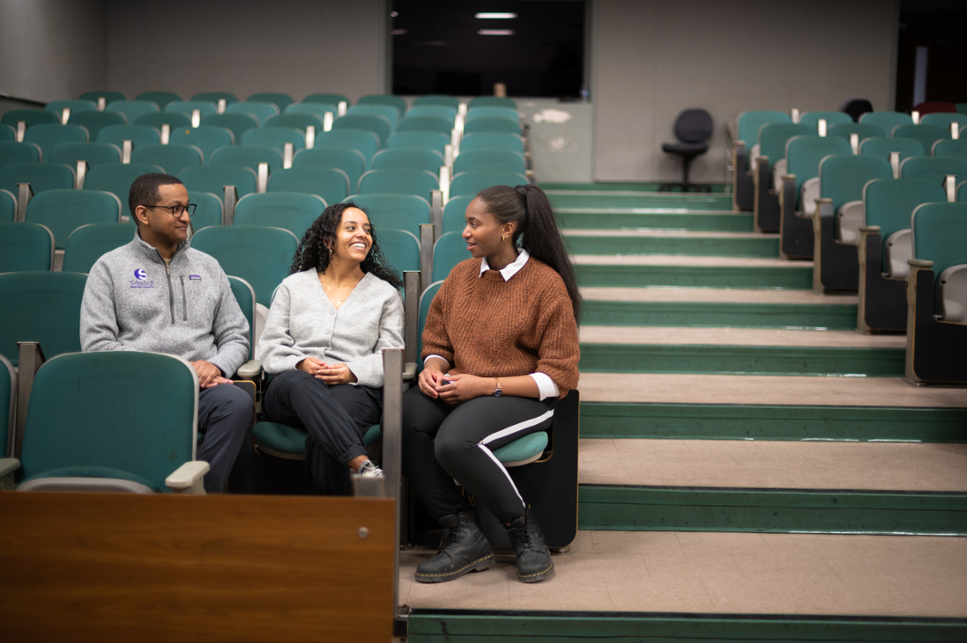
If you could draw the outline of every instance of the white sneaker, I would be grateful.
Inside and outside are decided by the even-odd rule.
[[[382,469],[370,460],[366,460],[360,467],[357,473],[359,475],[372,478],[382,478],[384,475]]]

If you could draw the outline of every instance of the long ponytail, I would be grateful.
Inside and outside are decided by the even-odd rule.
[[[572,265],[557,224],[555,215],[545,193],[537,186],[519,185],[515,187],[505,186],[495,186],[487,188],[478,193],[477,197],[487,204],[487,209],[500,224],[512,222],[516,224],[513,240],[532,256],[554,269],[562,278],[571,301],[576,321],[580,321],[581,299]]]

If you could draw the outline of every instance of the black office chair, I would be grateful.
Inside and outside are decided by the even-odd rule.
[[[858,122],[861,115],[865,113],[874,111],[871,102],[866,99],[850,99],[843,104],[838,111],[846,113],[850,115],[854,122]]]
[[[691,187],[689,180],[689,169],[691,161],[696,157],[707,152],[709,146],[706,142],[711,136],[713,132],[713,124],[712,119],[708,112],[702,109],[688,109],[680,113],[676,120],[674,133],[680,143],[666,143],[661,147],[665,153],[681,156],[683,163],[683,176],[681,184],[668,183],[660,185],[659,191],[670,191],[673,185],[681,185],[682,192],[688,192]],[[710,187],[706,186],[699,190],[710,191]]]

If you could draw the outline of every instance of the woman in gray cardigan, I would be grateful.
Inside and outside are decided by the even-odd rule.
[[[262,407],[267,420],[306,429],[307,462],[315,494],[347,495],[351,492],[350,470],[367,475],[382,476],[381,470],[369,459],[362,438],[367,428],[381,421],[383,380],[382,348],[403,347],[403,307],[398,288],[402,283],[383,258],[367,214],[351,202],[328,206],[305,234],[297,250],[290,274],[277,289],[259,345],[265,371],[273,376],[263,395]]]

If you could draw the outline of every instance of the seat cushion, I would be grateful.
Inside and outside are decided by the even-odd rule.
[[[693,156],[705,153],[708,149],[708,145],[700,143],[667,143],[662,146],[663,151],[667,153],[689,156]]]

